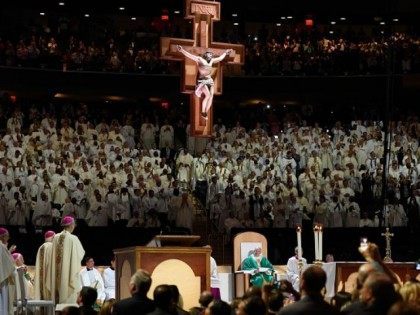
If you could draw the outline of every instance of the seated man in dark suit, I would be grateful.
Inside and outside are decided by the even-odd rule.
[[[333,307],[326,302],[325,302],[321,292],[326,283],[326,273],[320,266],[311,266],[303,272],[300,284],[302,299],[297,302],[284,307],[279,313],[279,315],[298,315],[302,314],[321,315],[337,314]]]
[[[135,315],[146,314],[153,311],[155,308],[154,302],[147,297],[147,292],[149,291],[151,284],[151,277],[149,273],[145,270],[139,269],[131,278],[129,287],[132,297],[120,301],[115,304],[113,308],[113,315]]]
[[[91,287],[85,286],[84,286],[79,293],[77,300],[77,304],[79,305],[79,310],[80,314],[87,315],[95,315],[99,313],[94,309],[94,305],[97,299],[97,290]]]
[[[149,315],[172,315],[177,314],[177,310],[175,301],[173,293],[169,285],[162,284],[164,285],[158,285],[155,289],[153,293],[153,297],[156,308],[153,312],[149,313]]]

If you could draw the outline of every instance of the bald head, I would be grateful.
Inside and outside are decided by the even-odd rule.
[[[370,273],[366,279],[360,292],[360,299],[364,302],[368,304],[373,304],[380,305],[384,307],[392,305],[397,299],[397,294],[395,290],[392,282],[388,276],[382,273],[374,272],[375,273]]]

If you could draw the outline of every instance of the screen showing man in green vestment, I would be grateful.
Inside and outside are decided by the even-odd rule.
[[[257,247],[252,251],[248,257],[243,260],[242,265],[242,270],[250,274],[250,279],[251,285],[261,287],[266,283],[272,283],[274,270],[272,265],[267,258],[262,255],[262,251],[261,247]]]

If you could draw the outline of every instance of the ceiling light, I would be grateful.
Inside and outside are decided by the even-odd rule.
[[[87,14],[83,14],[85,15],[83,16],[87,18],[90,17],[90,15],[86,13]]]
[[[285,16],[281,16],[281,20],[285,20],[287,18]]]
[[[59,6],[64,6],[66,4],[63,2],[59,2],[59,4],[58,2]]]
[[[45,16],[45,13],[43,12],[38,13],[42,16]]]
[[[276,26],[281,26],[281,23],[276,23]]]
[[[330,23],[331,25],[335,25],[336,23],[336,21],[331,21]]]
[[[380,25],[385,25],[385,22],[383,20],[381,23],[380,21]]]
[[[344,17],[340,17],[341,22],[342,21],[345,21],[347,19]]]
[[[292,16],[287,16],[287,19],[292,19],[294,17]]]
[[[236,13],[232,13],[232,17],[237,17],[239,15]]]
[[[329,31],[330,34],[334,34],[334,32],[333,31]]]
[[[120,12],[121,11],[124,11],[125,9],[125,7],[119,7]]]
[[[179,10],[175,10],[174,13],[175,14],[180,14],[180,11]]]
[[[232,24],[235,26],[238,26],[239,24],[240,23],[236,22]]]
[[[394,22],[398,22],[400,20],[398,18],[394,18],[393,20]]]
[[[131,17],[132,22],[133,21],[136,21],[136,17]]]

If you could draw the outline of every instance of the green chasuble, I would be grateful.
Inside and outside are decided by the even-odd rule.
[[[260,268],[269,268],[270,270],[266,272],[260,272],[255,274],[251,274],[250,277],[250,281],[253,286],[262,287],[265,281],[266,282],[271,283],[273,277],[272,275],[273,267],[266,257],[262,257],[261,261],[259,266],[254,256],[252,255],[248,257],[242,262],[242,270],[252,270]]]

